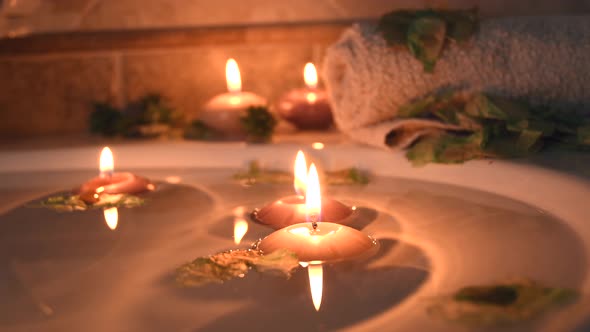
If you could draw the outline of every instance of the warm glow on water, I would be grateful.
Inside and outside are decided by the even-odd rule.
[[[321,305],[323,289],[323,268],[321,263],[310,263],[308,267],[308,271],[310,286],[311,293],[314,306],[317,312],[319,310]]]

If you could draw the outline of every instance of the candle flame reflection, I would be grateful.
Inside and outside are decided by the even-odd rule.
[[[242,240],[248,230],[248,222],[243,218],[235,218],[234,221],[234,241],[236,245],[241,243]]]
[[[306,189],[307,183],[307,164],[305,156],[303,152],[299,150],[296,156],[294,167],[294,188],[297,194],[301,196],[305,196]]]
[[[308,266],[308,271],[312,300],[316,311],[319,311],[321,304],[323,292],[323,268],[321,263],[311,262]]]
[[[319,179],[316,167],[314,163],[312,163],[309,169],[307,177],[306,199],[305,203],[306,211],[306,217],[308,221],[312,221],[313,218],[317,222],[321,221],[321,193],[320,188]]]
[[[103,212],[105,221],[107,225],[111,230],[115,230],[117,228],[118,222],[118,210],[115,206],[107,209],[106,208]]]
[[[317,86],[318,81],[317,72],[315,67],[314,64],[309,62],[305,65],[304,70],[304,80],[307,87],[311,89],[315,89]]]
[[[112,175],[112,174],[114,170],[114,158],[111,149],[108,147],[104,147],[101,152],[99,162],[99,166],[100,176],[103,177]]]
[[[241,77],[239,68],[237,62],[233,58],[229,58],[226,63],[226,78],[227,88],[229,92],[241,92]]]

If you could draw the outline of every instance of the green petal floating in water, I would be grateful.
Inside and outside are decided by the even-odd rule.
[[[530,280],[515,282],[509,282],[490,285],[468,286],[457,291],[453,296],[437,299],[428,309],[429,314],[435,317],[468,325],[474,327],[499,325],[518,322],[530,319],[547,310],[570,302],[576,298],[577,294],[574,290],[562,288],[554,288],[545,286]]]
[[[103,194],[105,193],[99,195],[98,201],[92,204],[87,203],[82,200],[79,195],[59,195],[50,197],[36,204],[27,205],[30,207],[43,207],[59,211],[67,212],[76,211],[83,211],[93,209],[104,209],[113,207],[122,208],[131,208],[143,205],[145,200],[137,196],[126,194]]]
[[[197,287],[213,283],[222,283],[231,279],[244,277],[251,269],[261,272],[272,273],[278,274],[288,278],[294,269],[298,267],[299,263],[296,255],[288,250],[278,250],[265,256],[260,250],[248,249],[250,250],[234,250],[220,253],[205,257],[200,257],[191,262],[180,266],[176,271],[176,282],[179,286],[188,287]]]
[[[293,183],[293,174],[288,172],[273,170],[264,170],[257,161],[251,161],[246,172],[239,172],[233,175],[234,180],[242,181],[248,185],[253,185],[258,183],[277,184],[288,184]],[[330,171],[325,173],[325,180],[328,185],[364,185],[369,183],[370,179],[368,174],[356,168],[342,169],[344,170]]]

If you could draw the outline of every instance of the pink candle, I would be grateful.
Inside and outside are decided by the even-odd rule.
[[[95,203],[101,193],[116,194],[134,194],[154,190],[155,186],[147,179],[128,172],[114,172],[114,160],[110,148],[106,147],[101,151],[100,162],[100,175],[86,182],[75,191],[79,194],[82,200],[88,203]]]
[[[282,96],[276,105],[277,112],[281,117],[290,122],[300,129],[326,129],[332,125],[332,115],[326,92],[317,88],[318,79],[315,67],[312,63],[307,63],[304,69],[304,78],[307,88],[293,90]]]

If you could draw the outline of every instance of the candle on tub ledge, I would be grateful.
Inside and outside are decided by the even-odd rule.
[[[308,268],[310,287],[314,307],[318,312],[321,304],[323,284],[323,264],[370,256],[378,250],[378,244],[376,240],[351,227],[329,222],[323,222],[321,218],[322,214],[322,206],[319,181],[315,165],[311,164],[308,175],[307,192],[305,200],[305,206],[307,222],[292,225],[274,232],[257,243],[256,248],[268,254],[280,249],[286,249],[296,254],[301,266]]]
[[[209,127],[215,130],[229,138],[243,138],[245,133],[241,123],[240,118],[246,115],[246,111],[249,107],[258,106],[264,106],[268,103],[265,99],[251,92],[243,92],[240,72],[236,60],[229,58],[226,63],[226,79],[228,92],[216,96],[212,99],[208,101],[198,115],[199,120]]]
[[[259,209],[255,209],[250,216],[255,221],[269,226],[275,229],[279,229],[293,224],[305,222],[306,218],[305,197],[307,185],[307,164],[304,153],[300,150],[297,154],[294,166],[294,187],[297,195],[284,197],[274,202]],[[346,223],[354,211],[355,207],[350,207],[334,199],[325,197],[322,201],[322,211],[323,215],[326,219],[338,223]]]
[[[88,203],[93,203],[98,201],[99,195],[103,193],[110,194],[135,194],[154,190],[156,186],[147,179],[128,172],[114,172],[114,160],[112,152],[109,147],[104,147],[100,156],[99,166],[100,172],[98,177],[93,178],[86,182],[76,190],[82,200]]]
[[[329,128],[333,122],[331,110],[328,100],[328,96],[325,90],[318,89],[318,80],[316,68],[312,63],[307,63],[304,68],[304,77],[306,88],[293,90],[283,95],[275,105],[277,112],[280,116],[300,129],[315,129],[317,130]]]

